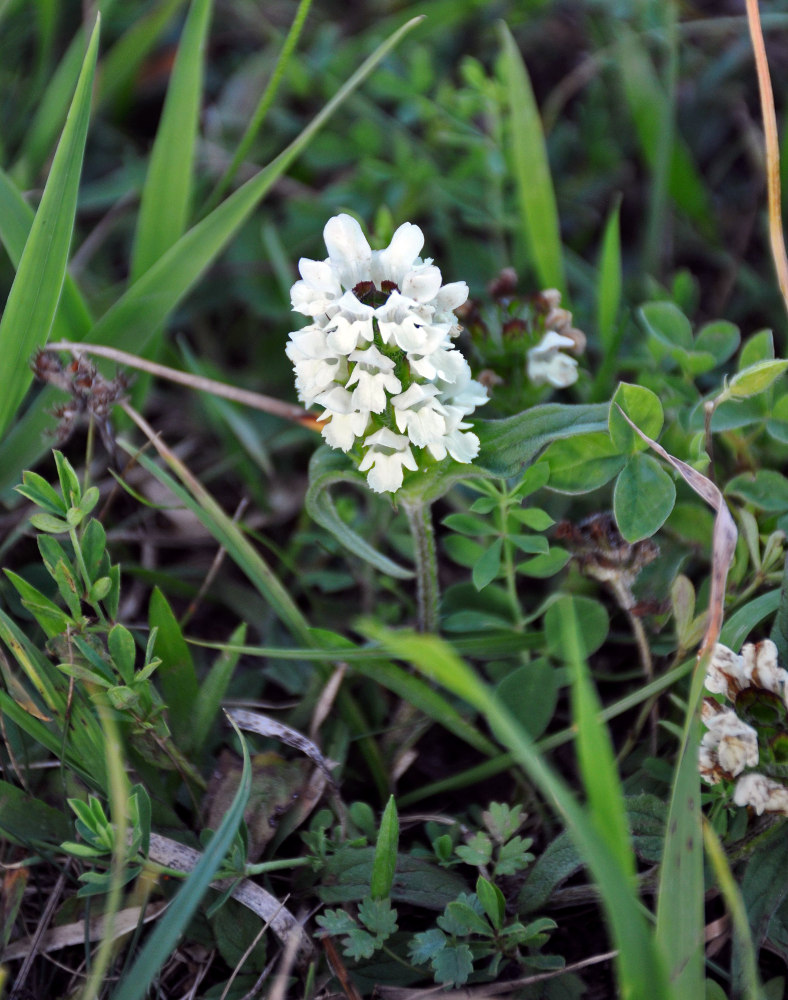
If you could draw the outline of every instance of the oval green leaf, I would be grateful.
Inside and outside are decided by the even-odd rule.
[[[652,456],[638,453],[632,457],[619,475],[614,491],[614,514],[621,534],[628,542],[633,543],[654,534],[662,525],[672,510],[675,502],[676,490],[672,478]]]

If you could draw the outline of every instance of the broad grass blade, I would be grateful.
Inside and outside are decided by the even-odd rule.
[[[699,663],[693,678],[686,723],[674,779],[660,876],[657,915],[657,939],[669,968],[673,1000],[695,1000],[704,995],[704,889],[701,797],[697,755],[700,738],[700,723],[698,709],[705,677],[707,654]]]
[[[14,268],[18,267],[35,218],[35,213],[22,196],[18,188],[7,174],[0,170],[0,239]],[[52,329],[53,337],[77,340],[88,334],[93,322],[89,309],[74,280],[67,272]]]
[[[506,26],[501,24],[502,55],[508,102],[512,146],[511,153],[523,225],[532,263],[542,288],[558,288],[565,296],[566,287],[558,212],[541,121],[528,74],[515,40]]]
[[[191,205],[194,160],[203,84],[203,55],[212,7],[212,0],[193,0],[184,27],[151,154],[142,196],[131,260],[130,279],[132,284],[175,243],[185,231]]]
[[[88,48],[69,114],[31,230],[23,252],[0,325],[0,356],[3,360],[0,382],[0,436],[7,429],[32,379],[28,361],[36,347],[45,343],[51,330],[64,282],[76,208],[77,194],[90,113],[90,105],[99,39],[99,24],[97,20]]]
[[[650,933],[631,882],[619,859],[576,800],[568,786],[543,758],[528,735],[469,666],[440,637],[390,629],[366,620],[360,627],[364,633],[384,644],[392,656],[404,659],[472,705],[485,716],[498,739],[508,748],[546,798],[563,818],[573,839],[595,879],[618,953],[619,994],[629,1000],[673,1000],[661,956]]]
[[[181,934],[202,900],[230,847],[242,820],[251,789],[251,765],[246,742],[236,728],[243,752],[243,767],[238,789],[228,810],[197,865],[185,882],[140,953],[136,961],[113,995],[113,1000],[139,1000],[146,995],[148,987],[165,961],[170,957]]]

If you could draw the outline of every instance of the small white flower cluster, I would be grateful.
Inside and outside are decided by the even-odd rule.
[[[545,333],[539,343],[527,351],[527,374],[530,381],[537,386],[549,384],[557,388],[565,388],[573,384],[578,379],[578,360],[562,352],[567,350],[575,354],[582,353],[585,347],[586,339],[582,331],[572,327],[572,313],[560,307],[561,295],[557,289],[549,289],[540,293],[540,297],[549,307],[544,319]]]
[[[472,379],[467,361],[451,340],[461,331],[454,312],[469,295],[465,281],[442,285],[441,271],[430,261],[419,257],[425,239],[420,228],[407,222],[398,228],[386,250],[372,251],[357,221],[343,213],[329,220],[323,232],[329,258],[323,261],[299,260],[301,279],[291,287],[292,308],[313,320],[303,329],[291,332],[286,352],[294,366],[298,396],[307,406],[322,405],[323,437],[330,446],[348,452],[358,441],[363,451],[359,466],[374,492],[396,492],[402,485],[405,469],[415,471],[420,467],[412,449],[425,449],[437,462],[449,455],[458,462],[468,463],[478,454],[479,442],[465,418],[488,399],[484,387]]]
[[[742,704],[753,698],[760,701],[767,710],[770,703],[774,714],[783,714],[783,709],[788,708],[788,672],[779,666],[776,646],[770,639],[756,644],[746,644],[739,656],[723,645],[717,643],[712,655],[705,680],[706,687],[710,692],[721,694],[734,704],[735,708],[726,708],[713,698],[704,699],[701,718],[708,729],[702,739],[699,754],[699,767],[702,778],[709,784],[716,784],[723,779],[738,779],[734,791],[734,802],[740,806],[751,806],[760,816],[764,811],[788,815],[788,788],[764,774],[757,772],[742,773],[747,768],[757,767],[760,763],[758,731],[739,717],[735,709],[740,695]]]
[[[529,380],[536,386],[548,383],[557,388],[565,388],[573,384],[577,379],[578,360],[562,352],[563,348],[570,349],[576,346],[573,340],[552,330],[548,330],[537,345],[527,351],[527,372]]]

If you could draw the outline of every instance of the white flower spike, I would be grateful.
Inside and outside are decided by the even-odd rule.
[[[311,318],[309,325],[291,333],[286,352],[294,367],[297,396],[307,405],[318,404],[324,407],[322,435],[329,446],[356,453],[360,471],[367,472],[368,485],[376,492],[395,492],[402,486],[405,470],[416,472],[422,464],[450,457],[466,464],[478,455],[479,441],[465,418],[488,399],[484,387],[472,379],[467,361],[452,342],[461,330],[454,311],[466,301],[469,289],[464,281],[442,285],[441,271],[430,260],[419,257],[425,240],[419,227],[406,222],[396,230],[387,249],[372,251],[357,221],[344,213],[329,220],[323,232],[329,258],[323,261],[300,260],[300,278],[290,290],[293,309]]]

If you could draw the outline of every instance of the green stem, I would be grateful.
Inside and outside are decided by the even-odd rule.
[[[406,501],[401,501],[406,514],[414,543],[417,582],[418,632],[438,633],[438,611],[440,596],[436,547],[430,504],[420,500]]]

